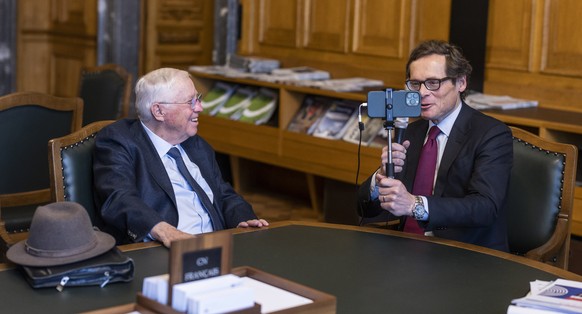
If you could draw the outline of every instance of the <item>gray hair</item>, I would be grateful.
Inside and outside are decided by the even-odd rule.
[[[138,80],[135,87],[136,101],[136,111],[139,118],[142,122],[146,123],[152,120],[151,107],[155,102],[170,102],[175,100],[173,98],[175,93],[174,84],[180,79],[184,77],[190,78],[190,74],[186,71],[172,68],[161,68],[147,73]]]

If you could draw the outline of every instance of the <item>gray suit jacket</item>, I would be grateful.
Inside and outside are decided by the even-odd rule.
[[[427,197],[430,213],[428,222],[422,222],[421,225],[439,237],[475,244],[504,251],[508,251],[505,202],[513,160],[513,148],[511,131],[505,124],[469,107],[463,102],[460,113],[453,127],[441,160],[433,195]],[[428,121],[419,119],[408,126],[404,137],[412,142],[408,150],[404,169],[397,176],[411,192],[421,150],[428,127]],[[365,217],[375,217],[383,211],[378,200],[371,201],[369,188],[372,176],[360,188],[358,198],[359,212]],[[401,228],[406,218],[401,217]]]
[[[174,192],[168,175],[151,141],[139,121],[135,119],[123,119],[103,128],[97,135],[93,167],[97,206],[100,210],[102,220],[100,228],[116,237],[117,244],[142,241],[157,223],[165,221],[177,227],[178,215]],[[209,144],[197,135],[188,139],[181,144],[191,160],[198,165],[204,178],[212,189],[214,196],[214,209],[220,221],[212,221],[215,230],[235,227],[242,221],[256,218],[251,206],[223,180],[213,151]]]

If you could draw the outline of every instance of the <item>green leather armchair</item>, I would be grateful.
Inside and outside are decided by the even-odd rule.
[[[569,254],[571,221],[575,183],[577,156],[577,148],[573,145],[554,142],[542,138],[519,128],[511,127],[513,135],[514,151],[514,159],[509,188],[507,204],[508,222],[508,232],[510,252],[559,267],[567,270]]]
[[[99,130],[113,122],[113,120],[93,122],[78,131],[63,137],[53,139],[49,141],[49,156],[52,200],[56,202],[59,201],[72,201],[81,204],[88,212],[94,226],[99,218],[98,210],[95,206],[93,194],[93,170],[92,166],[93,158],[93,152],[95,144],[95,136]]]
[[[78,96],[84,100],[83,126],[87,125],[93,122],[107,120],[116,120],[128,116],[129,110],[131,91],[132,75],[119,65],[113,64],[107,64],[99,66],[82,68],[81,72]]]

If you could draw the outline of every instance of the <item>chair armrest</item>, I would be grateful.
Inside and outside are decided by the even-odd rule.
[[[525,257],[553,265],[558,267],[556,261],[552,260],[557,257],[559,252],[563,247],[566,242],[566,237],[569,236],[568,221],[559,217],[558,219],[555,230],[551,237],[546,243],[541,246],[531,250],[526,253]]]

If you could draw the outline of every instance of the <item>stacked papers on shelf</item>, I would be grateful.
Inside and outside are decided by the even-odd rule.
[[[276,69],[271,72],[271,75],[277,77],[282,80],[326,80],[330,78],[329,72],[308,67],[294,67],[292,68],[288,68]]]
[[[256,94],[256,89],[251,87],[242,87],[237,89],[221,108],[220,108],[216,114],[216,117],[229,118],[233,120],[238,120],[243,112],[250,104],[251,100]]]
[[[239,121],[258,125],[263,124],[269,121],[275,112],[277,107],[278,93],[274,90],[266,88],[261,88],[257,94],[251,99],[249,106],[244,109],[240,117]]]
[[[508,308],[507,314],[522,313],[582,313],[582,282],[573,281],[561,279],[551,282],[537,281],[530,283],[531,287],[529,294],[522,298],[512,300],[511,304]],[[527,311],[531,309],[533,311]]]
[[[466,96],[465,102],[470,106],[474,108],[479,110],[484,109],[514,109],[523,108],[534,107],[538,106],[538,101],[532,100],[528,100],[520,99],[509,96],[505,96],[491,95],[480,93],[473,93]]]
[[[228,61],[228,65],[232,68],[242,69],[243,70],[252,73],[269,73],[273,70],[279,68],[280,64],[279,60],[266,58],[251,56],[241,56],[234,54],[229,55]]]
[[[218,112],[235,91],[238,86],[234,84],[230,84],[222,82],[217,82],[208,93],[204,95],[202,101],[203,113],[213,116]]]
[[[306,86],[328,90],[340,92],[360,91],[365,88],[383,86],[383,81],[357,77],[353,78],[334,79],[319,81],[310,81]]]

